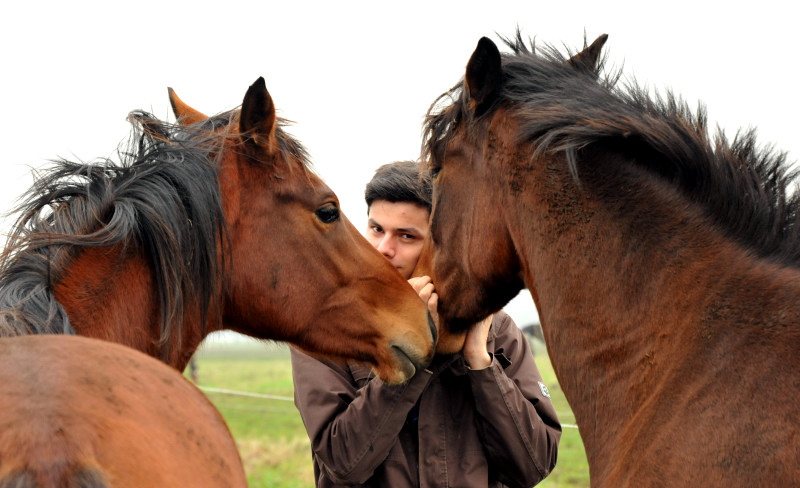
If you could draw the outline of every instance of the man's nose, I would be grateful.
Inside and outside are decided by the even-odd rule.
[[[382,254],[389,259],[393,258],[395,254],[395,247],[393,241],[389,235],[385,235],[378,244],[377,249]]]

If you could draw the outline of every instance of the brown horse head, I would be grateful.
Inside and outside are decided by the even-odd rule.
[[[531,224],[520,220],[516,214],[507,212],[512,200],[524,190],[521,184],[531,164],[518,165],[520,159],[530,160],[533,147],[530,143],[518,143],[518,121],[497,98],[504,81],[501,53],[489,38],[482,38],[469,60],[463,80],[440,99],[456,93],[461,97],[452,105],[434,116],[429,114],[426,141],[429,162],[426,170],[431,172],[435,184],[430,236],[435,248],[431,260],[440,299],[439,315],[453,334],[463,331],[471,324],[502,307],[524,287],[524,272],[509,228]],[[595,74],[600,49],[608,36],[601,36],[593,44],[564,63],[564,69]]]
[[[337,196],[309,168],[304,148],[285,132],[261,77],[246,92],[241,109],[208,118],[184,103],[170,90],[171,102],[181,124],[168,124],[140,111],[130,115],[139,132],[130,148],[121,151],[125,163],[79,164],[62,161],[54,171],[44,174],[30,193],[4,257],[4,268],[0,278],[0,334],[64,332],[98,337],[122,343],[144,351],[182,370],[205,334],[226,327],[255,337],[292,342],[308,352],[325,356],[354,358],[372,364],[379,376],[390,382],[404,381],[433,356],[433,338],[425,307],[411,288],[340,212]]]
[[[456,334],[464,332],[471,324],[496,311],[524,287],[519,272],[519,265],[506,225],[503,209],[504,194],[493,185],[498,177],[489,164],[472,164],[484,158],[495,157],[486,148],[464,143],[473,136],[464,129],[465,125],[453,115],[446,120],[436,121],[436,131],[453,126],[454,136],[441,144],[447,146],[431,152],[427,170],[431,172],[434,187],[430,237],[435,251],[430,259],[436,278],[436,288],[439,295],[439,314],[447,329]],[[459,113],[458,117],[478,118],[492,102],[495,88],[502,81],[500,69],[500,55],[495,44],[483,37],[470,60],[462,87],[466,114]],[[481,130],[485,133],[489,121],[481,120]],[[484,292],[488,289],[494,290],[490,296]]]
[[[373,363],[377,373],[385,380],[396,382],[409,378],[431,355],[430,331],[421,301],[387,261],[361,235],[339,209],[339,201],[331,189],[315,174],[309,170],[302,154],[279,125],[272,99],[261,77],[246,93],[238,119],[238,127],[229,134],[229,144],[242,150],[225,152],[220,165],[220,180],[226,196],[223,203],[230,235],[237,236],[231,247],[232,266],[235,270],[226,291],[224,323],[232,329],[256,337],[265,326],[264,317],[270,317],[273,339],[288,341],[315,355],[354,357]],[[170,99],[177,118],[185,125],[201,124],[204,116],[184,103],[170,89]]]

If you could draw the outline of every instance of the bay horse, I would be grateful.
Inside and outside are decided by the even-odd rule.
[[[124,488],[189,486],[196,487],[247,487],[247,481],[236,445],[222,417],[207,397],[176,370],[143,353],[116,343],[79,336],[27,335],[0,340],[0,473],[0,488],[39,487]]]
[[[240,109],[208,117],[184,104],[170,89],[171,102],[181,121],[172,125],[142,111],[131,112],[132,142],[120,151],[121,162],[76,163],[62,159],[37,179],[18,209],[20,213],[0,263],[0,336],[47,333],[84,335],[117,342],[145,352],[182,371],[204,336],[225,327],[258,338],[291,342],[312,354],[354,358],[371,364],[378,376],[391,383],[403,382],[428,363],[433,353],[433,334],[426,308],[412,288],[366,240],[340,211],[337,196],[311,169],[304,147],[286,132],[262,77],[248,88]]]
[[[552,365],[577,420],[588,458],[592,487],[688,486],[800,486],[800,203],[800,197],[790,187],[796,180],[784,154],[758,145],[753,130],[739,132],[731,142],[721,130],[710,136],[704,106],[693,112],[677,94],[651,94],[633,82],[619,87],[620,72],[607,72],[602,51],[605,34],[573,56],[550,46],[533,49],[518,33],[504,42],[511,52],[502,54],[493,41],[482,37],[470,58],[463,79],[434,102],[426,117],[422,151],[435,188],[430,233],[435,253],[432,260],[441,321],[453,334],[500,308],[526,286],[536,303]]]

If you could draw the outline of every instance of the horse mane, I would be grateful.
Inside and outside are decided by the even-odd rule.
[[[648,157],[632,158],[643,168],[670,182],[678,191],[695,204],[727,235],[759,256],[787,264],[800,264],[800,225],[798,221],[800,198],[795,191],[797,174],[787,163],[786,153],[758,144],[755,129],[737,132],[732,142],[719,127],[713,136],[709,135],[706,108],[700,103],[695,114],[680,97],[668,90],[665,95],[652,94],[633,79],[620,87],[621,70],[605,70],[605,57],[594,70],[578,70],[567,61],[574,53],[561,54],[552,44],[538,50],[532,41],[528,47],[517,30],[515,38],[502,38],[511,53],[502,54],[503,80],[489,107],[477,116],[470,111],[462,80],[433,103],[426,117],[423,144],[423,158],[432,166],[443,160],[447,144],[458,126],[465,124],[468,131],[486,130],[484,122],[501,107],[520,120],[519,139],[534,143],[533,161],[545,154],[563,153],[576,182],[587,175],[579,171],[581,151],[598,144],[642,152]]]
[[[218,175],[223,146],[233,133],[229,128],[238,126],[239,110],[218,114],[198,124],[186,126],[164,122],[144,111],[134,111],[127,117],[133,128],[128,142],[118,150],[119,163],[107,158],[89,163],[56,160],[53,167],[40,174],[14,211],[19,214],[0,259],[0,336],[52,333],[74,334],[75,330],[51,291],[72,261],[85,247],[121,246],[124,252],[132,247],[144,253],[151,264],[160,302],[161,344],[170,349],[169,339],[175,326],[179,328],[189,304],[199,306],[204,324],[210,303],[221,296],[229,245]],[[279,118],[277,132],[278,147],[288,162],[290,155],[300,160],[304,171],[309,170],[305,149],[281,129],[286,122]],[[221,260],[217,255],[218,248],[223,249]]]

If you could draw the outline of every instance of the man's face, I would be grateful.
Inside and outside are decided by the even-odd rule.
[[[383,200],[374,200],[370,207],[368,214],[368,227],[366,236],[370,243],[390,261],[406,279],[410,278],[415,267],[423,247],[423,242],[428,233],[429,215],[427,208],[410,202],[390,202]]]

